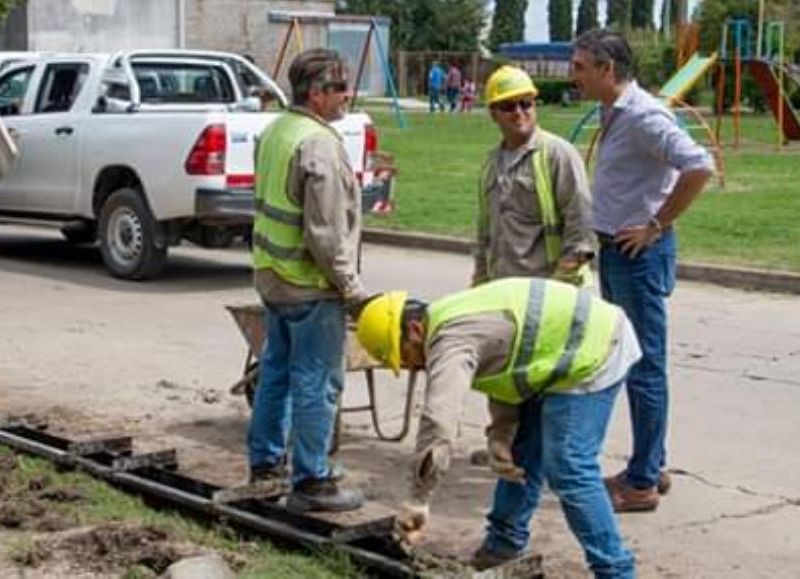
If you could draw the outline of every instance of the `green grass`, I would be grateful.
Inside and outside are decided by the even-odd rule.
[[[800,271],[800,176],[795,176],[800,150],[797,143],[778,150],[775,122],[770,115],[751,115],[743,117],[739,151],[733,149],[733,124],[730,118],[723,119],[722,134],[726,186],[722,189],[716,180],[680,220],[680,255],[682,259],[796,271]],[[476,207],[478,171],[489,149],[498,143],[498,131],[484,110],[479,110],[470,115],[407,113],[408,129],[398,129],[393,113],[384,107],[369,110],[380,129],[381,148],[393,154],[399,171],[396,187],[397,210],[391,215],[367,218],[368,226],[469,237],[473,236]],[[544,128],[566,137],[586,110],[585,106],[565,109],[555,106],[539,107],[539,122]],[[707,144],[708,140],[702,131],[692,131],[699,140]],[[584,148],[589,138],[586,131],[577,144]],[[713,130],[714,119],[706,119]]]
[[[6,492],[28,488],[30,481],[47,479],[51,488],[67,488],[77,490],[85,499],[77,502],[54,503],[48,507],[58,510],[60,514],[73,518],[77,525],[92,525],[115,521],[149,525],[168,531],[170,535],[198,545],[233,554],[247,562],[238,577],[250,579],[322,579],[363,577],[357,567],[343,553],[335,551],[304,554],[279,550],[265,540],[244,540],[228,527],[219,525],[208,527],[176,513],[151,509],[138,498],[124,493],[104,483],[80,472],[59,472],[47,461],[21,455],[17,459],[18,466],[7,481]],[[36,552],[36,544],[28,533],[21,533],[8,547],[8,556],[18,561],[24,561]],[[136,567],[128,570],[125,576],[131,579],[140,575]],[[9,453],[8,449],[0,447],[0,453]]]

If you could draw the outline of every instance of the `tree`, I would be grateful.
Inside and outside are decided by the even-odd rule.
[[[631,5],[631,26],[636,29],[653,29],[653,0],[632,0]]]
[[[774,0],[768,4],[768,8],[765,16],[767,20],[778,20],[785,22],[785,30],[786,58],[797,62],[800,57],[800,3],[793,0]]]
[[[630,30],[631,20],[631,0],[607,0],[607,15],[608,27],[616,30],[625,31]]]
[[[664,0],[662,7],[661,31],[664,32],[669,28],[670,29],[674,28],[677,22],[679,8],[679,4],[678,0]]]
[[[392,50],[435,50],[474,51],[479,48],[479,38],[486,16],[483,0],[338,0],[337,5],[337,12],[347,14],[362,14],[386,16],[391,19],[390,40]]]
[[[742,47],[743,53],[755,54],[756,28],[758,20],[758,2],[751,0],[704,0],[695,13],[695,19],[700,27],[700,51],[707,54],[720,49],[721,35],[724,23],[729,19],[747,19],[751,24],[751,47]],[[749,101],[754,108],[758,109],[763,107],[763,95],[750,76],[745,74],[742,80],[742,93],[745,101]],[[732,60],[727,61],[727,72],[725,76],[726,85],[724,89],[723,108],[729,107],[734,93],[733,87],[734,79]],[[732,36],[728,28],[727,57],[731,58],[735,52]]]
[[[549,28],[551,41],[568,41],[572,39],[572,0],[549,0],[548,13]]]
[[[752,28],[751,39],[755,42],[755,35],[758,18],[758,3],[752,0],[704,0],[696,12],[696,20],[700,27],[700,48],[702,52],[709,53],[718,50],[720,46],[722,26],[728,18],[746,18],[751,22]],[[731,53],[734,48],[729,40],[728,49]]]
[[[589,30],[591,30],[598,27],[598,11],[597,0],[580,0],[577,17],[576,34],[578,36]]]
[[[4,21],[10,12],[18,5],[22,3],[22,0],[0,0],[0,22]]]
[[[525,17],[527,9],[527,0],[496,0],[491,30],[489,37],[489,48],[493,51],[497,49],[500,44],[508,42],[517,42],[522,41],[524,37]]]

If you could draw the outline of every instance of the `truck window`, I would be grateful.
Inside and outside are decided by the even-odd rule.
[[[84,84],[89,72],[89,67],[87,63],[57,63],[47,65],[40,87],[35,109],[35,113],[48,113],[69,111],[77,98]]]
[[[0,78],[0,116],[20,115],[23,102],[34,67],[28,67],[10,72]]]
[[[210,65],[182,63],[139,63],[133,62],[132,66],[140,91],[141,102],[154,104],[163,103],[231,103],[235,101],[234,91],[229,78],[222,67]]]

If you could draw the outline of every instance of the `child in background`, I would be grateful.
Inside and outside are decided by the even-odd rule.
[[[476,86],[474,81],[468,78],[467,78],[464,83],[462,90],[462,94],[460,112],[471,112],[475,101],[476,93]]]

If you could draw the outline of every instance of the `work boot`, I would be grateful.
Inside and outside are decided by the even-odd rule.
[[[364,502],[363,494],[357,489],[340,488],[335,482],[329,479],[306,479],[295,486],[287,499],[286,506],[288,510],[300,513],[314,511],[329,511],[336,512],[356,510],[362,506]]]
[[[252,484],[257,482],[266,481],[277,480],[281,479],[284,480],[288,478],[289,473],[285,458],[275,465],[261,464],[263,465],[251,465],[249,473],[249,483]]]
[[[476,570],[481,571],[496,567],[514,560],[527,554],[527,551],[521,551],[517,552],[511,551],[493,551],[489,549],[483,544],[473,554],[469,564]]]
[[[611,486],[609,490],[609,496],[615,512],[644,512],[653,511],[657,509],[659,502],[659,495],[657,491],[657,487],[652,487],[644,489],[638,489],[626,483]]]
[[[327,476],[328,479],[336,483],[340,483],[346,478],[348,473],[346,469],[338,462],[329,462],[329,468]]]
[[[251,466],[246,487],[235,489],[229,493],[232,497],[241,494],[243,498],[256,498],[271,502],[275,502],[288,493],[290,489],[289,473],[285,459],[276,465],[257,465]]]
[[[656,488],[659,495],[666,495],[671,488],[672,482],[671,476],[666,470],[660,470]],[[611,487],[615,485],[622,485],[627,484],[627,470],[623,470],[615,475],[603,479],[606,488],[611,492]]]

